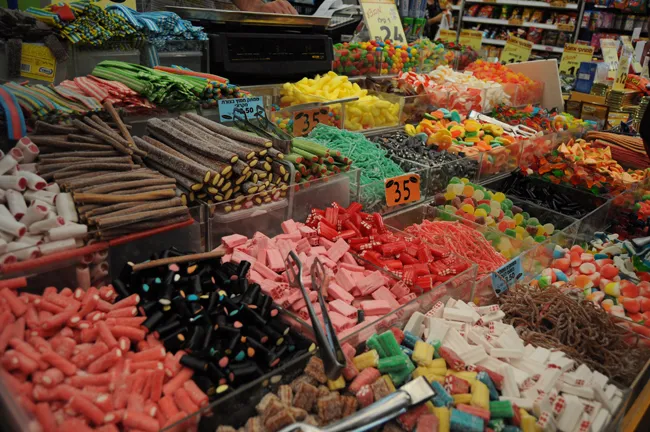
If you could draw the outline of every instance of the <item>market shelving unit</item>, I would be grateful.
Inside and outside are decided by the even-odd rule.
[[[579,0],[575,3],[569,3],[557,1],[552,2],[519,0],[462,0],[458,26],[459,30],[465,28],[484,29],[486,25],[491,26],[506,27],[508,32],[518,29],[528,32],[532,29],[542,30],[546,32],[555,32],[568,34],[562,37],[564,43],[533,43],[533,55],[539,55],[543,52],[556,55],[563,53],[563,45],[567,42],[571,43],[577,40],[585,4],[583,0]],[[554,23],[535,22],[518,18],[504,18],[502,10],[496,8],[489,12],[490,17],[474,16],[468,16],[470,8],[479,9],[485,6],[492,6],[511,7],[513,12],[517,9],[531,9],[532,14],[542,14],[542,16],[552,14],[575,14],[568,19],[568,23],[565,18],[551,17]],[[504,46],[506,39],[483,37],[483,45]]]
[[[647,7],[634,9],[627,7],[623,9],[614,7],[612,0],[592,0],[585,3],[584,11],[578,35],[578,40],[585,41],[595,47],[595,51],[600,51],[600,39],[607,38],[617,39],[620,35],[632,36],[635,28],[641,28],[641,37],[648,37],[647,18],[648,11]]]

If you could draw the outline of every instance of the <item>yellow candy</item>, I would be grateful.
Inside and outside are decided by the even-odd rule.
[[[451,126],[450,133],[451,133],[455,131],[459,131],[460,133],[459,137],[464,137],[465,133],[465,129],[462,127],[457,125],[452,127]]]
[[[516,226],[514,229],[516,233],[521,234],[525,233],[526,231],[524,227],[522,226]],[[515,220],[516,222],[516,219]]]
[[[483,382],[476,380],[472,385],[472,395],[470,405],[473,406],[485,409],[489,409],[489,390],[487,386]]]
[[[483,137],[483,141],[484,141],[489,144],[491,142],[494,140],[494,137],[488,134],[485,134]]]
[[[517,225],[521,225],[524,219],[524,216],[520,213],[516,214],[515,214],[513,218],[515,222]]]
[[[452,192],[447,192],[444,194],[444,198],[448,201],[449,201],[453,200],[456,196],[456,194]]]
[[[485,220],[487,226],[492,226],[497,224],[492,216],[487,216]]]
[[[537,234],[539,236],[544,235],[546,233],[543,225],[539,225],[538,227]]]
[[[460,394],[452,395],[452,396],[454,400],[455,404],[467,404],[471,403],[472,395],[468,393],[466,394]]]
[[[535,432],[537,431],[536,424],[536,418],[530,415],[526,415],[521,417],[521,421],[520,426],[522,430],[522,432]]]
[[[356,368],[360,371],[366,368],[371,367],[376,367],[378,363],[379,356],[376,350],[370,350],[353,358],[353,362]]]
[[[441,369],[446,370],[446,363],[444,359],[442,358],[436,358],[438,359],[434,359],[427,364],[426,367],[432,369]],[[442,373],[442,375],[446,375],[446,371],[445,373]]]
[[[415,344],[412,356],[411,357],[414,362],[420,366],[425,366],[432,361],[434,353],[435,348],[430,344],[426,343],[422,341],[417,341]]]
[[[505,194],[504,194],[501,192],[496,192],[494,195],[493,200],[497,201],[498,203],[502,203],[506,198]]]
[[[413,125],[409,124],[408,124],[406,125],[405,126],[405,131],[407,135],[412,136],[416,135],[416,129]]]
[[[461,210],[467,213],[472,214],[474,213],[474,207],[470,204],[464,204],[461,206]]]
[[[484,209],[480,208],[479,208],[475,210],[474,215],[477,217],[487,217],[487,213]]]
[[[474,120],[466,120],[464,124],[466,132],[475,132],[481,129],[481,124]]]
[[[447,374],[455,376],[462,379],[466,381],[471,385],[473,385],[476,381],[477,372],[461,371],[457,371],[449,370]]]
[[[609,282],[605,287],[605,294],[616,297],[620,297],[620,284],[617,282]]]
[[[346,387],[346,383],[344,377],[341,375],[339,378],[333,381],[328,379],[327,385],[330,390],[332,391],[342,389]]]
[[[433,414],[434,412],[435,407],[431,401],[427,401],[425,404],[425,405],[429,411],[429,412]]]
[[[392,380],[389,375],[383,375],[382,377],[386,383],[391,392],[395,392],[396,390],[395,386]]]
[[[436,373],[442,371],[442,369],[433,369],[421,366],[419,366],[414,370],[412,374],[413,378],[417,378],[421,376],[425,377],[428,382],[438,381],[439,383],[444,384],[445,379],[444,374],[440,374]]]
[[[438,427],[438,432],[450,432],[450,409],[445,407],[434,407],[433,414],[437,417],[439,422]]]
[[[462,178],[460,179],[463,184],[468,184],[470,182],[468,178]]]

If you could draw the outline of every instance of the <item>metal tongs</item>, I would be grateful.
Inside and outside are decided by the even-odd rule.
[[[322,314],[325,330],[323,331],[321,324],[311,304],[308,293],[302,282],[302,263],[294,251],[291,251],[286,259],[287,276],[290,285],[301,289],[308,311],[312,324],[317,342],[320,348],[320,352],[324,365],[325,372],[328,378],[332,380],[336,380],[340,377],[342,369],[346,367],[346,359],[328,314],[322,291],[326,287],[324,281],[326,276],[322,263],[316,258],[311,267],[311,271],[312,289],[317,292]]]
[[[501,127],[507,133],[515,137],[531,138],[539,134],[538,132],[531,128],[527,126],[523,125],[517,125],[513,126],[488,116],[475,111],[471,111],[467,118],[475,120],[485,123],[488,123],[496,125]]]
[[[426,401],[434,397],[436,393],[423,376],[418,378],[404,385],[397,391],[364,408],[352,415],[327,426],[322,428],[302,423],[295,423],[280,430],[280,432],[288,432],[301,430],[304,432],[338,432],[351,431],[360,432],[369,430],[386,422],[404,413],[410,408]]]

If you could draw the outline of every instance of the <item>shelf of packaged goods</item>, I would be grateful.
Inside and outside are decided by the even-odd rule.
[[[553,4],[541,1],[512,0],[497,0],[493,1],[475,0],[466,0],[467,3],[474,3],[497,4],[501,4],[521,6],[527,7],[548,8],[557,9],[578,10],[578,4],[574,3],[569,3],[567,4],[558,2],[557,4]]]
[[[477,17],[463,17],[463,22],[479,23],[499,25],[521,27],[532,27],[541,29],[552,30],[559,30],[557,25],[551,24],[536,23],[530,22],[512,23],[511,21],[504,19],[500,19]]]
[[[533,44],[533,50],[550,52],[557,53],[562,53],[564,48],[537,44]],[[505,46],[506,42],[505,40],[487,39],[484,38],[482,41],[483,44],[496,45],[501,46]]]

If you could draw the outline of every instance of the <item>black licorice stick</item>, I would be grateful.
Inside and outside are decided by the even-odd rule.
[[[183,297],[179,296],[175,296],[172,300],[172,307],[175,312],[182,317],[188,319],[192,316],[192,312],[190,310],[187,305],[187,301]]]
[[[249,346],[255,350],[255,355],[261,355],[266,357],[267,359],[272,357],[271,351],[268,347],[264,346],[264,344],[252,337],[246,337],[246,342]]]
[[[245,293],[248,289],[249,285],[248,279],[244,278],[238,278],[237,283],[233,287],[233,291],[236,291],[237,294],[241,294]]]
[[[201,349],[203,351],[208,351],[212,343],[213,336],[215,333],[214,327],[211,325],[207,325],[209,326],[206,326],[205,334],[203,342]]]
[[[163,292],[159,300],[160,304],[166,305],[170,304],[173,295],[174,289],[174,281],[176,274],[173,270],[168,270],[163,281]]]
[[[235,381],[243,380],[252,378],[256,378],[262,374],[258,366],[254,362],[250,361],[246,361],[239,363],[233,363],[229,365],[228,369],[234,376]]]
[[[181,321],[177,319],[173,319],[173,320],[167,322],[163,324],[158,326],[156,330],[161,337],[165,337],[167,334],[175,332],[177,330],[182,327]]]
[[[259,305],[258,306],[259,310],[259,314],[263,317],[269,317],[272,307],[272,298],[269,296],[264,295],[266,296],[260,296],[262,299]]]
[[[251,263],[247,261],[243,260],[239,264],[237,268],[237,272],[236,272],[238,279],[246,279],[246,277],[250,269],[251,265]]]
[[[236,347],[239,342],[241,335],[241,333],[238,329],[235,334],[232,335],[226,347],[226,353],[228,353],[232,354],[234,351]]]
[[[190,337],[188,343],[188,347],[194,352],[198,352],[202,349],[205,338],[205,331],[204,326],[198,325],[200,326],[194,326],[191,331]]]
[[[251,326],[246,326],[242,329],[242,333],[246,335],[247,336],[252,337],[264,344],[268,342],[269,338],[264,332],[257,327]]]
[[[143,315],[148,316],[152,314],[160,308],[160,305],[158,301],[154,300],[153,301],[145,302],[141,303],[138,307],[139,312]]]
[[[221,288],[222,288],[229,284],[230,282],[230,278],[222,271],[218,269],[216,269],[212,271],[212,276],[214,279],[214,283]]]
[[[148,329],[147,330],[151,331],[155,330],[158,325],[163,320],[165,313],[161,310],[157,310],[148,316],[148,318],[141,325]]]
[[[242,303],[250,305],[251,304],[255,304],[261,289],[260,285],[256,283],[252,283],[254,284],[249,284],[242,297],[241,300]]]
[[[179,362],[180,364],[189,368],[197,372],[206,372],[208,369],[208,362],[204,360],[194,356],[187,354],[182,356]]]
[[[183,327],[178,329],[163,339],[163,343],[166,349],[170,351],[177,351],[181,349],[185,346],[186,339],[187,327]]]
[[[130,291],[127,288],[123,281],[119,279],[115,279],[112,281],[112,285],[118,295],[119,298],[125,298],[131,295]]]
[[[190,280],[193,294],[199,296],[203,293],[203,289],[201,279],[199,275],[193,275]]]
[[[290,327],[286,324],[283,323],[276,320],[269,320],[268,325],[269,325],[277,332],[283,336],[287,335],[290,331]]]

